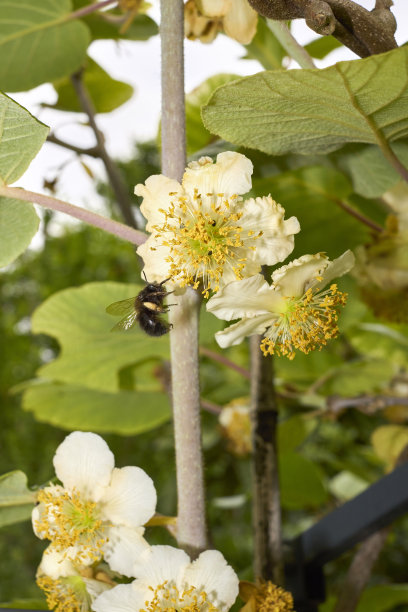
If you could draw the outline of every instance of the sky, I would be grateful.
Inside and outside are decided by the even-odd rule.
[[[130,159],[134,143],[151,139],[156,136],[160,112],[160,39],[156,36],[145,42],[115,41],[94,41],[88,53],[114,78],[128,82],[135,88],[135,94],[128,102],[109,114],[98,114],[97,119],[98,125],[105,135],[107,150],[113,158]],[[51,180],[59,173],[58,197],[98,212],[104,212],[103,201],[95,193],[91,179],[72,153],[50,143],[46,143],[25,174],[16,184],[32,191],[44,192],[43,179]],[[245,52],[241,45],[223,35],[219,35],[211,45],[205,45],[197,41],[185,41],[185,76],[186,92],[190,92],[209,76],[223,72],[247,75],[263,70],[258,61],[241,59]],[[53,103],[57,96],[51,85],[45,84],[28,92],[11,94],[11,97],[28,109],[32,114],[51,127],[54,133],[61,139],[85,147],[94,145],[94,138],[90,129],[79,122],[85,123],[86,117],[77,113],[64,113],[41,107],[42,103]],[[394,0],[393,12],[397,19],[398,26],[396,37],[398,44],[408,41],[408,0]],[[318,36],[300,20],[294,20],[291,31],[301,44],[306,44]],[[324,60],[316,63],[320,68],[342,60],[356,59],[355,55],[347,49],[338,49]],[[85,156],[84,161],[98,177],[104,177],[104,170],[101,162]],[[159,21],[158,0],[153,0],[152,16]],[[369,9],[373,8],[375,0],[359,0],[359,4]],[[61,215],[57,215],[55,227],[62,222]]]

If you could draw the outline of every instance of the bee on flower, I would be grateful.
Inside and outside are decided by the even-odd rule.
[[[296,350],[307,353],[326,344],[328,340],[338,335],[338,308],[346,303],[346,294],[339,291],[336,284],[331,284],[328,289],[324,289],[333,279],[348,272],[354,266],[354,255],[347,250],[343,255],[331,262],[324,254],[305,255],[274,271],[271,286],[260,274],[228,284],[208,301],[206,309],[221,319],[228,320],[241,319],[215,335],[218,344],[223,348],[238,344],[247,336],[265,334],[260,346],[265,356],[271,354],[284,355],[293,360]]]
[[[146,228],[150,235],[146,242],[139,247],[137,251],[144,261],[144,273],[151,281],[160,282],[169,277],[179,287],[190,286],[201,289],[205,297],[232,281],[246,278],[260,272],[262,265],[273,265],[284,260],[294,249],[294,235],[300,231],[298,220],[294,217],[284,220],[284,208],[269,196],[245,199],[240,197],[251,189],[252,162],[243,155],[235,152],[223,152],[218,155],[215,163],[207,156],[189,164],[184,174],[181,184],[162,175],[150,176],[144,185],[140,184],[135,187],[135,193],[143,198],[141,211],[147,220]]]

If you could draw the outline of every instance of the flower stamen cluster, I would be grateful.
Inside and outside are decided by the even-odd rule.
[[[63,577],[54,579],[46,575],[42,575],[37,578],[37,584],[45,593],[48,609],[57,612],[87,612],[89,609],[90,599],[83,582],[79,576]]]
[[[269,582],[259,583],[257,587],[257,591],[255,597],[257,612],[293,612],[293,598],[291,594],[280,587],[268,581]]]
[[[264,355],[272,354],[283,355],[292,360],[295,356],[295,348],[306,354],[313,350],[322,348],[331,339],[336,337],[339,333],[338,324],[338,308],[346,304],[347,294],[339,291],[336,284],[332,284],[328,290],[314,293],[311,287],[299,298],[287,298],[287,306],[286,311],[281,313],[278,321],[266,332],[266,336],[262,341],[260,347]]]
[[[39,537],[48,539],[52,541],[56,550],[63,552],[73,546],[81,545],[77,555],[79,563],[89,558],[95,561],[100,559],[103,554],[103,547],[107,541],[103,524],[96,503],[81,496],[75,489],[69,492],[58,486],[50,486],[38,492],[38,501],[44,505],[39,519],[34,522]]]
[[[217,612],[220,610],[208,601],[208,597],[205,591],[198,591],[194,586],[181,590],[178,589],[176,585],[166,581],[155,588],[150,587],[154,594],[153,598],[150,602],[146,602],[146,608],[141,609],[140,612],[158,612],[162,611],[173,612]]]

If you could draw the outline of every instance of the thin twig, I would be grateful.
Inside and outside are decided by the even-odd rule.
[[[47,136],[47,142],[51,143],[72,151],[80,155],[87,155],[94,158],[99,158],[99,152],[97,147],[83,148],[77,146],[66,142],[60,139],[52,133]]]
[[[259,347],[260,341],[260,336],[254,336],[250,338],[251,362],[251,414],[253,445],[253,514],[254,536],[254,569],[256,578],[270,580],[279,585],[283,585],[283,555],[281,521],[280,492],[278,469],[277,438],[277,408],[274,385],[272,356],[264,357]]]
[[[92,13],[97,11],[110,5],[117,5],[119,0],[102,0],[101,2],[97,2],[91,5],[86,6],[73,12],[69,14],[69,19],[76,19],[84,17]]]
[[[71,76],[71,80],[79,101],[81,107],[88,117],[90,126],[94,133],[96,139],[99,156],[103,162],[120,210],[126,223],[132,227],[137,227],[133,214],[131,202],[127,187],[118,168],[109,155],[106,149],[103,136],[97,126],[95,116],[95,109],[82,80],[82,73],[81,71]]]
[[[101,229],[133,244],[139,245],[144,243],[147,238],[145,233],[111,219],[109,219],[98,214],[66,202],[46,195],[33,192],[17,187],[11,187],[0,185],[0,196],[29,202],[37,204],[45,208],[61,212],[80,220],[90,225]]]
[[[209,401],[202,398],[201,401],[201,408],[206,411],[212,414],[219,415],[222,411],[222,407],[214,403]]]
[[[301,68],[310,69],[316,68],[312,58],[303,46],[299,44],[290,31],[286,23],[279,21],[267,19],[267,24],[268,26],[289,56],[297,62]]]
[[[200,354],[205,356],[235,371],[245,378],[250,380],[250,375],[249,371],[243,368],[222,355],[203,346],[200,346],[199,350]]]
[[[353,397],[345,397],[338,395],[332,395],[327,397],[326,404],[329,411],[333,413],[338,413],[349,408],[354,408],[363,412],[373,413],[394,405],[408,405],[408,397],[385,395],[378,395],[372,396],[368,395],[364,395]]]
[[[380,233],[384,231],[384,228],[358,211],[356,210],[347,203],[342,200],[335,199],[335,201],[343,210],[368,227],[376,232]]]
[[[178,305],[171,309],[169,319],[173,326],[170,337],[173,407],[177,475],[178,521],[177,539],[179,545],[194,558],[207,546],[202,448],[201,441],[198,345],[198,325],[201,296],[189,287],[184,294],[177,298]],[[161,0],[161,24],[160,28],[162,65],[162,119],[161,128],[162,150],[162,171],[165,176],[180,181],[183,175],[186,163],[184,88],[184,60],[183,53],[184,31],[184,7],[183,0]]]

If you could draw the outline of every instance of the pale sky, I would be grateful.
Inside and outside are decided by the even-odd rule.
[[[132,42],[94,41],[90,48],[90,55],[113,77],[130,83],[136,90],[132,99],[111,113],[97,115],[98,126],[105,132],[107,149],[112,156],[124,159],[129,158],[134,142],[155,138],[160,110],[160,42],[157,36],[145,42]],[[58,168],[69,162],[63,169],[60,175],[58,197],[79,205],[98,211],[102,210],[102,202],[94,192],[92,181],[72,154],[55,145],[46,143],[26,173],[17,184],[33,191],[42,191],[43,178],[52,179]],[[241,60],[245,53],[243,46],[220,34],[212,44],[205,45],[197,41],[185,41],[186,91],[190,91],[211,75],[223,72],[245,75],[253,74],[263,69],[256,61]],[[61,139],[86,147],[95,144],[90,128],[78,125],[78,119],[84,120],[85,116],[74,113],[63,113],[39,107],[42,102],[53,103],[57,97],[51,85],[43,85],[27,93],[11,94],[11,97],[27,108],[37,117],[52,128]],[[399,45],[408,40],[408,0],[394,0],[393,12],[396,16],[398,25],[396,37]],[[318,36],[300,20],[295,20],[291,29],[299,42],[305,44]],[[320,68],[342,60],[355,59],[355,55],[346,49],[338,49],[322,62],[316,62]],[[104,172],[101,162],[88,158],[83,158],[97,176],[103,176]],[[360,0],[360,4],[371,10],[374,5],[374,0]],[[158,20],[158,0],[153,0],[153,15]]]

